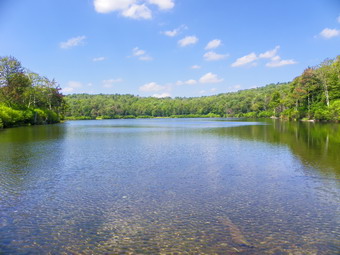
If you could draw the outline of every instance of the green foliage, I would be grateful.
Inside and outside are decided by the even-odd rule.
[[[273,116],[274,113],[271,111],[262,111],[258,113],[258,117],[261,118],[268,118],[272,116]]]
[[[64,120],[92,120],[92,118],[87,116],[76,116],[78,117],[73,116],[69,116],[64,118],[66,119]]]
[[[257,117],[257,113],[255,112],[250,112],[243,114],[243,117],[250,118],[256,118]]]
[[[30,72],[21,66],[21,63],[13,57],[0,57],[0,113],[2,116],[2,122],[4,127],[8,127],[21,125],[55,123],[59,122],[65,108],[65,102],[58,85],[54,80],[51,81],[45,77],[42,77],[37,74]]]
[[[321,108],[317,108],[314,113],[314,115],[315,119],[320,120],[325,120],[327,121],[332,119],[330,109],[327,107],[323,107]]]
[[[27,110],[23,110],[24,120],[25,120],[25,124],[33,124],[34,122],[34,113],[33,109],[25,109]]]
[[[41,109],[34,109],[34,123],[39,124],[46,124],[47,122],[48,116],[46,112]]]
[[[1,110],[0,117],[4,127],[16,125],[58,123],[65,112],[66,119],[118,119],[168,117],[185,118],[208,117],[232,117],[263,118],[276,117],[293,120],[306,119],[340,121],[340,56],[334,59],[325,61],[317,67],[308,68],[299,76],[289,83],[270,84],[264,87],[238,91],[234,93],[226,93],[213,96],[190,98],[160,98],[113,94],[114,95],[100,95],[76,94],[65,97],[59,92],[60,88],[54,81],[25,70],[15,58],[11,57],[0,58],[0,98]]]
[[[2,120],[3,126],[4,127],[10,127],[15,125],[19,125],[24,123],[25,117],[24,112],[19,110],[15,110],[9,107],[2,105],[0,105],[0,119]]]
[[[137,118],[164,117],[182,118],[193,117],[231,117],[262,118],[277,117],[294,120],[305,119],[328,120],[339,120],[340,111],[339,107],[340,93],[340,57],[332,60],[327,60],[318,67],[308,68],[302,74],[289,83],[272,84],[254,89],[243,90],[233,93],[228,93],[205,97],[195,98],[164,98],[162,99],[150,97],[144,98],[131,95],[94,95],[80,94],[67,96],[66,101],[69,107],[66,113],[66,117],[79,118],[87,118],[91,119],[100,118],[126,118],[139,117]]]
[[[51,124],[60,122],[60,118],[58,114],[54,111],[47,109],[44,110],[47,115],[47,121],[46,119],[47,124]]]
[[[288,108],[290,109],[285,109],[282,113],[281,117],[285,119],[294,120],[300,119],[299,118],[300,114],[298,110],[294,108]]]
[[[330,111],[332,119],[337,120],[335,121],[340,121],[340,99],[339,99],[335,101],[333,101],[330,105]]]

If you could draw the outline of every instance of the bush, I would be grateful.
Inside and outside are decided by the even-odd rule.
[[[47,115],[47,123],[50,124],[56,123],[60,122],[60,119],[57,113],[53,111],[49,110],[45,110],[45,112]]]
[[[33,124],[46,124],[47,122],[48,115],[41,109],[36,108],[35,110],[34,108],[34,115]]]
[[[245,113],[243,116],[247,118],[256,118],[257,117],[257,113],[255,112],[247,112],[249,113]]]
[[[259,113],[258,116],[260,118],[268,118],[272,116],[273,116],[274,113],[271,111],[263,111]]]
[[[64,118],[67,120],[92,120],[94,119],[88,116],[69,116]]]
[[[48,124],[61,122],[59,116],[56,112],[50,110],[44,109],[40,109],[38,108],[34,109],[16,110],[11,108],[4,105],[0,105],[0,128],[4,128],[23,125],[40,124]]]
[[[332,119],[335,120],[339,121],[340,119],[340,100],[337,100],[333,102],[330,105],[330,111]]]
[[[300,118],[300,116],[299,111],[294,108],[290,108],[292,109],[287,109],[282,112],[281,115],[283,117],[287,117],[285,118],[296,120]]]
[[[53,111],[46,109],[41,109],[37,108],[33,110],[33,115],[34,115],[33,119],[32,124],[51,124],[60,122],[60,119],[57,113]]]
[[[23,110],[24,120],[26,124],[33,124],[34,120],[34,111],[32,109],[28,109],[24,111]]]
[[[123,119],[135,119],[136,117],[132,115],[126,115],[124,116],[120,117]]]
[[[114,119],[110,116],[106,115],[101,115],[103,116],[97,116],[96,119],[97,120],[110,119]]]
[[[10,127],[19,125],[24,123],[25,118],[24,115],[23,111],[15,110],[6,106],[1,105],[0,108],[0,118],[2,121],[2,126],[5,127]]]
[[[205,115],[205,117],[212,118],[218,118],[222,117],[218,114],[212,113],[208,113],[210,114]]]
[[[142,115],[140,116],[135,117],[138,119],[148,119],[153,118],[155,117],[144,115]]]
[[[329,108],[323,107],[324,108],[319,108],[315,110],[314,115],[315,119],[320,120],[330,120],[332,119],[332,115]]]

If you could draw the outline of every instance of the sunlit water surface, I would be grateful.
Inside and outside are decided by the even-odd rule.
[[[250,122],[235,120],[211,119],[153,119],[142,120],[71,121],[56,125],[14,128],[0,131],[0,254],[240,254],[338,254],[340,250],[340,129],[337,125],[279,122]]]

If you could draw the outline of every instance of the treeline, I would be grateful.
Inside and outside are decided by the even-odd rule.
[[[18,60],[13,57],[0,57],[0,127],[8,127],[24,125],[44,124],[55,123],[59,122],[64,110],[65,104],[63,96],[60,92],[60,87],[55,81],[39,75],[24,68]]]
[[[299,76],[289,83],[271,84],[264,87],[239,91],[234,93],[228,93],[211,96],[195,98],[164,98],[142,97],[131,95],[107,95],[101,94],[97,95],[77,94],[66,96],[66,100],[68,107],[66,114],[66,118],[75,119],[116,118],[155,117],[249,117],[253,118],[260,117],[273,117],[298,120],[303,119],[326,120],[340,121],[340,55],[337,58],[325,61],[316,67],[309,67]]]

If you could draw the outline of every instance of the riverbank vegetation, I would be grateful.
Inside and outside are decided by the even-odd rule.
[[[307,120],[340,121],[340,56],[336,57],[338,58],[327,60],[315,67],[309,67],[299,76],[295,78],[292,82],[286,83],[271,84],[266,86],[230,93],[225,93],[213,96],[186,98],[165,98],[143,97],[131,95],[109,95],[101,94],[97,95],[81,94],[75,94],[66,96],[66,100],[68,107],[66,113],[66,117],[70,119],[89,119],[155,117],[234,117],[263,118],[270,117],[297,120]]]
[[[0,57],[0,127],[8,127],[24,125],[44,124],[55,123],[59,122],[62,116],[65,105],[63,96],[60,92],[60,87],[55,81],[39,75],[24,68],[18,60],[13,57]]]
[[[266,86],[211,96],[186,98],[160,98],[113,94],[109,95],[101,94],[96,95],[82,94],[75,94],[64,97],[60,92],[60,87],[55,81],[39,75],[24,68],[19,61],[12,57],[0,57],[0,128],[25,125],[56,123],[65,115],[66,119],[103,119],[126,118],[142,118],[165,117],[177,118],[190,117],[235,117],[258,118],[276,118],[296,120],[340,121],[340,55],[336,58],[327,60],[315,67],[309,67],[291,82],[285,83],[270,84]]]

